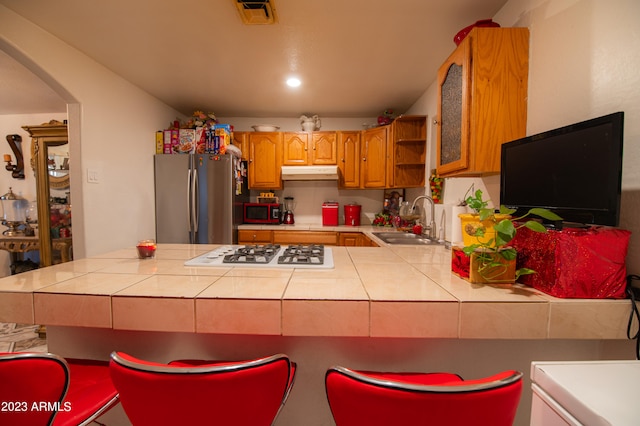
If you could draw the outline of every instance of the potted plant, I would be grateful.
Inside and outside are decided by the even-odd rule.
[[[538,221],[525,218],[533,215],[549,220],[556,221],[563,220],[558,215],[546,209],[540,208],[532,208],[524,215],[517,217],[512,217],[516,210],[500,206],[499,213],[488,207],[488,201],[482,199],[482,190],[477,190],[474,194],[468,197],[465,201],[468,206],[474,210],[477,216],[473,233],[471,235],[474,239],[470,245],[466,243],[462,250],[470,259],[470,268],[469,277],[471,282],[498,283],[515,282],[522,275],[536,273],[532,270],[527,268],[516,269],[515,264],[517,253],[515,248],[509,246],[519,228],[526,227],[536,232],[546,232],[546,228]],[[463,231],[470,235],[469,223]]]

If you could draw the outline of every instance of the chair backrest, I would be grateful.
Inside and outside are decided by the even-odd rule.
[[[164,364],[141,360],[121,352],[113,352],[111,356],[110,368],[113,382],[119,392],[121,405],[134,426],[151,425],[206,424],[261,426],[272,425],[287,395],[291,383],[292,363],[286,355],[280,354],[250,361],[203,364],[198,365]]]
[[[66,358],[70,373],[70,382],[68,391],[64,400],[63,408],[54,419],[54,426],[64,426],[68,425],[81,426],[92,424],[94,420],[116,405],[119,401],[117,392],[111,380],[108,362],[96,360]]]
[[[337,426],[361,425],[374,426],[392,425],[396,426],[409,425],[437,425],[512,426],[522,391],[522,373],[515,371],[507,371],[482,379],[465,381],[458,378],[449,381],[446,377],[438,381],[420,381],[415,375],[408,380],[402,380],[401,375],[392,376],[373,373],[360,372],[341,367],[333,367],[327,371],[325,379],[327,396],[332,413]]]
[[[0,353],[0,400],[3,406],[0,412],[0,425],[50,425],[60,408],[64,409],[63,400],[68,390],[70,379],[69,368],[64,358],[48,353]]]

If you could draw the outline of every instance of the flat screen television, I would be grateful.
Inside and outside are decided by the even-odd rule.
[[[622,168],[624,112],[617,112],[612,114],[574,124],[527,137],[503,144],[501,150],[500,203],[518,210],[517,214],[521,214],[533,207],[541,207],[549,209],[563,218],[563,223],[548,224],[557,227],[595,224],[599,225],[618,226],[619,222]]]

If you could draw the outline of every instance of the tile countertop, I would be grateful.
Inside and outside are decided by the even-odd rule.
[[[135,247],[131,247],[91,258],[77,260],[0,279],[0,321],[51,325],[108,328],[124,330],[300,336],[336,336],[485,339],[626,339],[626,327],[630,307],[628,300],[557,299],[522,285],[474,285],[450,273],[450,251],[442,246],[389,246],[377,240],[381,247],[333,247],[335,268],[326,270],[292,269],[262,269],[235,267],[184,267],[184,261],[214,249],[217,245],[159,244],[155,259],[138,260]],[[374,239],[371,227],[319,227],[325,230],[362,232]],[[277,228],[280,229],[319,229],[309,225]]]

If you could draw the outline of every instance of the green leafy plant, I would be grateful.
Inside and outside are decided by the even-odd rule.
[[[558,221],[563,219],[549,210],[541,208],[532,208],[524,215],[517,217],[511,217],[517,211],[500,205],[499,214],[508,216],[502,219],[497,219],[494,209],[488,208],[488,201],[482,199],[482,190],[478,190],[465,200],[466,204],[478,214],[480,222],[490,221],[495,232],[494,236],[485,240],[485,227],[478,227],[475,231],[478,243],[463,247],[463,251],[468,257],[475,253],[478,259],[478,273],[489,282],[501,270],[506,269],[505,263],[500,258],[509,261],[516,259],[517,251],[508,245],[516,235],[518,229],[525,227],[536,232],[547,232],[546,228],[538,221],[526,218],[534,216],[553,221]],[[516,271],[516,282],[520,276],[535,273],[531,268],[521,268]]]

